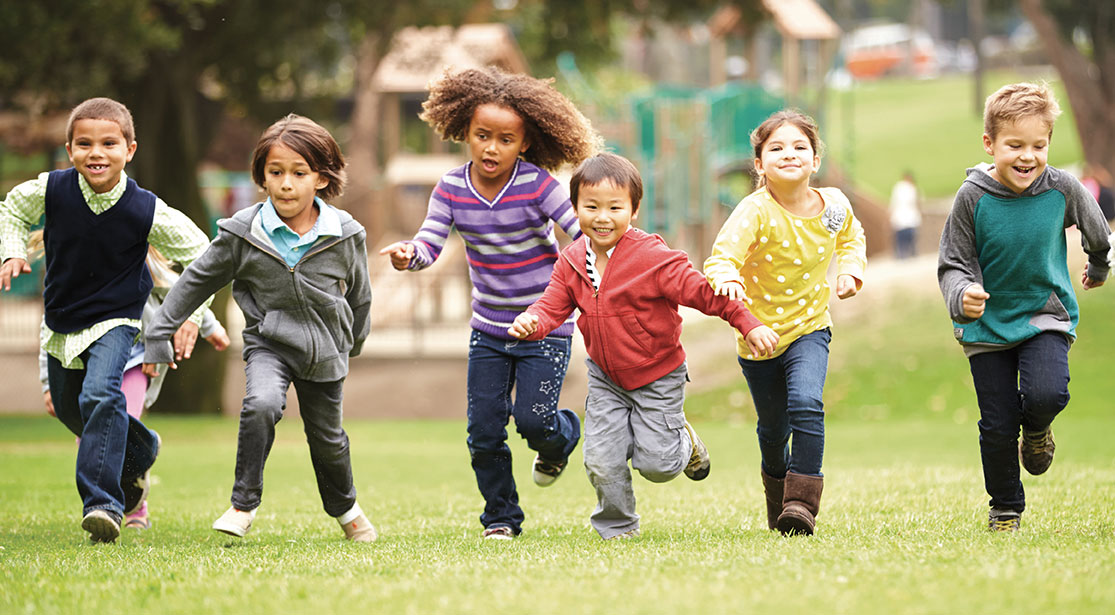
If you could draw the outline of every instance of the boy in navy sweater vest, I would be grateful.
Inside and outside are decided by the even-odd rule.
[[[159,451],[159,436],[128,413],[120,383],[153,281],[145,265],[149,242],[171,260],[188,265],[205,250],[209,238],[185,216],[127,178],[123,168],[137,150],[131,114],[124,105],[106,98],[93,98],[74,108],[68,123],[66,149],[73,167],[43,174],[14,188],[0,205],[0,290],[10,290],[11,279],[31,271],[26,259],[29,228],[43,217],[46,268],[44,298],[45,317],[40,340],[48,355],[48,379],[57,418],[79,438],[75,478],[83,503],[82,527],[94,542],[114,542],[119,535],[122,516],[141,507],[147,495],[149,471]],[[197,336],[201,312],[176,335],[178,351],[187,357]]]

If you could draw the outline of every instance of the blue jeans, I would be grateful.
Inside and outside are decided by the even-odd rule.
[[[1068,338],[1057,331],[1039,334],[1012,348],[1000,351],[977,354],[969,358],[981,416],[979,423],[981,457],[986,489],[993,507],[1023,512],[1026,498],[1020,476],[1018,445],[1020,427],[1030,431],[1041,431],[1048,427],[1069,401]]]
[[[805,335],[791,343],[784,353],[775,358],[766,360],[748,360],[740,357],[739,362],[755,403],[758,420],[757,432],[761,456],[762,469],[771,477],[782,478],[789,472],[820,477],[824,446],[824,416],[822,396],[827,370],[831,332],[826,328]],[[792,450],[790,444],[792,434]]]
[[[511,452],[506,443],[509,418],[514,415],[517,432],[526,439],[529,447],[545,459],[557,461],[566,459],[575,448],[580,438],[580,420],[572,410],[557,408],[560,391],[568,367],[571,338],[554,336],[537,341],[504,340],[473,329],[470,340],[467,387],[468,391],[468,446],[479,489],[485,500],[485,510],[479,518],[484,527],[508,526],[518,535],[525,516],[518,504],[518,496],[512,472]],[[512,388],[516,396],[512,402]]]
[[[100,508],[122,517],[124,496],[121,484],[138,478],[153,465],[158,449],[155,434],[138,419],[128,415],[121,383],[125,366],[138,331],[135,327],[117,326],[92,343],[80,356],[85,365],[83,369],[65,369],[57,358],[48,355],[47,373],[51,395],[57,418],[73,433],[80,437],[76,466],[76,480],[79,493],[83,501],[83,515]]]

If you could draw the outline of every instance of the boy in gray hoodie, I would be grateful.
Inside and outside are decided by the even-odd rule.
[[[940,239],[938,281],[954,325],[954,333],[969,360],[980,410],[980,444],[985,486],[990,498],[989,530],[1016,531],[1026,504],[1018,461],[1033,475],[1044,473],[1053,460],[1054,446],[1051,423],[1069,401],[1068,351],[1080,316],[1068,268],[1065,229],[1076,224],[1089,262],[1081,278],[1084,290],[1102,286],[1108,274],[1109,228],[1095,199],[1074,176],[1046,164],[1054,120],[1060,111],[1050,89],[1045,84],[1020,83],[1005,86],[986,99],[983,144],[994,163],[968,169]]]
[[[322,199],[340,195],[345,179],[343,155],[329,132],[309,119],[292,114],[273,124],[262,136],[251,158],[253,179],[267,192],[269,199],[219,222],[219,233],[205,253],[182,273],[146,332],[145,374],[157,375],[157,363],[175,368],[171,337],[179,323],[207,298],[231,281],[233,296],[245,317],[243,358],[246,362],[246,395],[241,413],[232,506],[212,525],[215,530],[242,538],[249,530],[262,497],[264,465],[274,440],[274,425],[281,419],[289,386],[295,387],[324,510],[339,521],[348,540],[371,543],[377,535],[356,501],[347,436],[342,427],[342,386],[348,371],[348,358],[358,354],[369,331],[371,294],[363,227],[347,213],[329,206]]]

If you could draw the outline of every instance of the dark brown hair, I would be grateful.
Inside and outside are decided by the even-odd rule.
[[[511,74],[493,66],[480,69],[469,69],[454,73],[449,71],[431,85],[428,99],[423,103],[421,117],[445,140],[465,142],[474,113],[478,106],[491,103],[511,109],[523,120],[529,149],[521,154],[523,159],[547,170],[554,171],[567,164],[576,164],[599,151],[602,141],[589,122],[566,97],[551,86],[552,80],[537,79],[524,74]]]
[[[791,108],[778,111],[772,114],[750,133],[750,142],[756,159],[761,158],[762,148],[776,130],[784,124],[788,123],[798,128],[808,139],[815,155],[819,157],[823,154],[824,145],[819,136],[819,130],[815,120],[799,110]],[[760,174],[758,181],[760,186],[764,184],[764,178]]]
[[[266,159],[272,147],[277,143],[281,143],[302,157],[313,171],[328,179],[328,184],[316,193],[324,200],[333,199],[342,193],[347,177],[345,170],[346,163],[337,142],[327,130],[308,118],[292,113],[271,125],[262,135],[252,153],[251,170],[253,179],[259,187],[264,187]]]
[[[112,121],[118,124],[124,136],[126,145],[130,145],[135,139],[135,130],[132,115],[126,106],[119,102],[109,98],[99,97],[85,100],[72,110],[67,123],[66,134],[66,144],[72,143],[74,123],[79,120],[88,119]]]
[[[611,181],[615,186],[628,189],[633,213],[638,211],[643,191],[643,185],[640,173],[632,162],[625,157],[612,153],[604,152],[583,161],[574,172],[570,181],[570,194],[573,207],[577,207],[580,189],[584,185],[592,186]]]

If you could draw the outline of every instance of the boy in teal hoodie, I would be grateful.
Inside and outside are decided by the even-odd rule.
[[[980,448],[986,488],[990,498],[989,529],[993,531],[1017,531],[1025,502],[1018,461],[1033,475],[1044,473],[1053,460],[1054,446],[1051,423],[1069,400],[1068,350],[1074,338],[1079,312],[1067,264],[1065,229],[1076,224],[1089,262],[1081,280],[1085,290],[1103,285],[1108,273],[1109,228],[1095,199],[1074,176],[1046,164],[1054,121],[1060,111],[1050,89],[1045,84],[1019,83],[1005,86],[986,99],[983,145],[994,162],[969,169],[941,235],[937,278],[954,325],[954,334],[969,359],[980,409]]]

